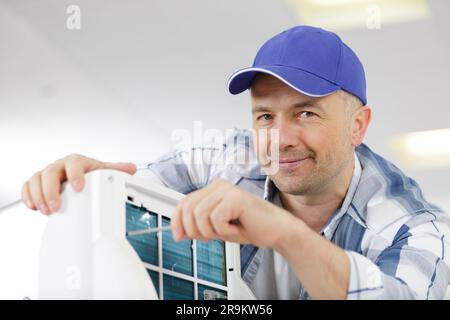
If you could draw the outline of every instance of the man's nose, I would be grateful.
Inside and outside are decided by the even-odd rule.
[[[299,144],[300,138],[300,133],[298,129],[298,128],[287,122],[283,122],[278,125],[279,142],[279,148],[280,150],[284,150],[287,148],[291,147],[295,147]]]

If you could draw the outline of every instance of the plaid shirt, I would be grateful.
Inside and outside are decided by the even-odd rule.
[[[355,169],[349,189],[341,207],[337,210],[321,232],[322,236],[344,249],[350,260],[350,281],[347,295],[347,299],[443,299],[450,280],[450,259],[449,255],[450,219],[441,209],[426,201],[418,184],[390,162],[375,153],[362,143],[355,151]],[[138,174],[154,179],[172,189],[185,194],[206,186],[217,178],[223,178],[252,193],[271,201],[275,190],[274,184],[261,170],[253,150],[251,130],[235,130],[219,145],[193,147],[187,150],[174,150],[154,161],[140,166]],[[262,259],[262,250],[250,244],[241,246],[241,272],[243,280],[248,284],[252,283]],[[309,299],[309,294],[302,289],[298,299]]]

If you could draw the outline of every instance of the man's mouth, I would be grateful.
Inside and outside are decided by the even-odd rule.
[[[309,159],[311,158],[309,157],[305,157],[307,158],[288,159],[280,159],[279,162],[279,168],[282,169],[290,169],[302,164]]]

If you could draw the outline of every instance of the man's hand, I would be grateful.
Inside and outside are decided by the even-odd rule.
[[[280,253],[292,267],[297,276],[313,299],[344,299],[347,294],[349,280],[350,268],[348,257],[344,251],[321,236],[311,229],[302,221],[287,211],[251,194],[223,179],[219,179],[205,188],[192,192],[179,202],[172,217],[171,225],[175,240],[179,241],[184,237],[206,241],[210,239],[220,239],[225,241],[243,243],[250,243],[258,247],[270,247]]]
[[[223,179],[218,179],[205,188],[192,192],[181,200],[177,206],[171,220],[171,225],[175,240],[178,241],[185,237],[206,241],[212,239],[220,239],[226,241],[242,243],[251,243],[260,247],[274,247],[282,236],[284,226],[289,224],[302,222],[286,211],[238,187]]]
[[[112,169],[126,172],[133,175],[136,171],[136,166],[131,163],[115,163],[103,162],[77,154],[72,154],[49,165],[44,169],[35,173],[30,179],[23,184],[22,191],[22,199],[27,206],[33,210],[39,209],[43,214],[47,215],[58,210],[61,204],[60,195],[62,183],[68,180],[72,185],[75,191],[80,192],[84,186],[84,174],[97,169]]]

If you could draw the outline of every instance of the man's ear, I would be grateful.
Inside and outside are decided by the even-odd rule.
[[[371,114],[372,112],[370,107],[366,105],[367,106],[360,107],[353,115],[351,121],[352,121],[351,132],[351,139],[353,147],[356,147],[361,144],[366,133],[368,127],[371,120]]]

